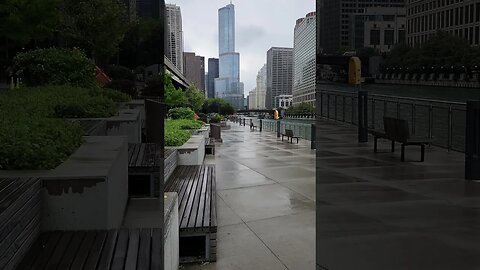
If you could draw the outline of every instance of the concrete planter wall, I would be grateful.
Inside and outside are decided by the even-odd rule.
[[[43,202],[43,213],[42,228],[47,231],[60,230],[100,230],[120,228],[128,198],[128,150],[126,137],[93,136],[85,137],[85,142],[68,160],[52,171],[43,180],[42,198]]]
[[[166,182],[172,174],[177,166],[178,162],[178,151],[175,149],[167,149],[165,150],[164,161],[164,182]]]
[[[200,135],[204,136],[205,139],[208,139],[209,138],[210,130],[210,125],[207,125],[203,126],[203,127],[199,129],[194,131],[193,135]]]
[[[202,165],[204,160],[205,154],[205,137],[202,135],[193,135],[184,145],[175,148],[178,152],[178,165]]]

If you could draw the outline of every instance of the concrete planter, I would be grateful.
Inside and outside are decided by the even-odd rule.
[[[164,209],[164,251],[164,270],[177,270],[179,266],[179,233],[178,200],[178,196],[176,192],[165,192]]]
[[[210,125],[206,125],[202,127],[203,128],[198,129],[193,132],[193,135],[200,135],[204,136],[205,139],[208,139],[209,138],[210,130]]]
[[[91,136],[85,137],[85,143],[66,161],[43,178],[43,187],[42,191],[43,211],[42,229],[46,231],[63,230],[100,230],[120,228],[128,198],[128,150],[127,137]]]
[[[204,135],[193,135],[184,145],[175,148],[178,152],[178,165],[202,165],[204,160],[205,154],[205,139]]]

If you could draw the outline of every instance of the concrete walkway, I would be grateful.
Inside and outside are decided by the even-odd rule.
[[[222,132],[223,143],[216,146],[216,156],[207,158],[205,163],[216,164],[218,222],[217,247],[217,262],[203,265],[182,265],[180,269],[267,270],[296,269],[300,270],[315,269],[315,150],[310,150],[310,142],[301,140],[299,144],[291,144],[285,141],[283,142],[270,132],[249,131],[249,127],[241,127],[230,122],[232,129]]]
[[[427,147],[425,162],[418,162],[421,153],[418,146],[408,146],[406,152],[406,162],[400,162],[400,144],[395,153],[390,153],[390,142],[383,140],[379,145],[380,153],[374,154],[372,139],[366,144],[358,144],[356,127],[326,120],[317,120],[318,151],[317,156],[317,208],[317,243],[318,269],[355,269],[424,270],[428,269],[443,270],[457,269],[468,270],[480,269],[480,183],[464,181],[464,155],[435,147]]]

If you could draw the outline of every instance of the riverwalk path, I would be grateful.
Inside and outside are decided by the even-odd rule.
[[[317,125],[317,152],[310,149],[310,141],[301,140],[298,145],[280,141],[273,132],[250,131],[249,127],[231,123],[231,129],[222,133],[223,143],[217,145],[217,156],[206,159],[206,163],[216,164],[218,195],[217,199],[218,215],[217,262],[203,265],[186,265],[184,269],[315,269],[315,255],[319,256],[317,269],[400,269],[480,269],[480,183],[464,181],[464,154],[435,147],[427,147],[425,162],[418,162],[420,155],[418,147],[413,146],[407,147],[406,162],[401,162],[399,149],[394,153],[390,152],[390,142],[379,141],[379,153],[373,153],[373,142],[358,144],[356,127],[327,120],[318,120]]]

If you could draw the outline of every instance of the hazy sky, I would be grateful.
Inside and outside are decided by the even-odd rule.
[[[315,0],[234,0],[236,16],[236,51],[240,53],[240,67],[241,71],[240,78],[245,85],[245,95],[255,87],[258,70],[266,63],[266,53],[268,49],[275,46],[280,47],[293,47],[293,32],[296,20],[315,10]],[[218,58],[218,9],[228,4],[230,0],[166,0],[166,3],[176,4],[181,7],[184,36],[184,51],[193,52],[204,57],[207,66],[207,59],[213,57]]]

